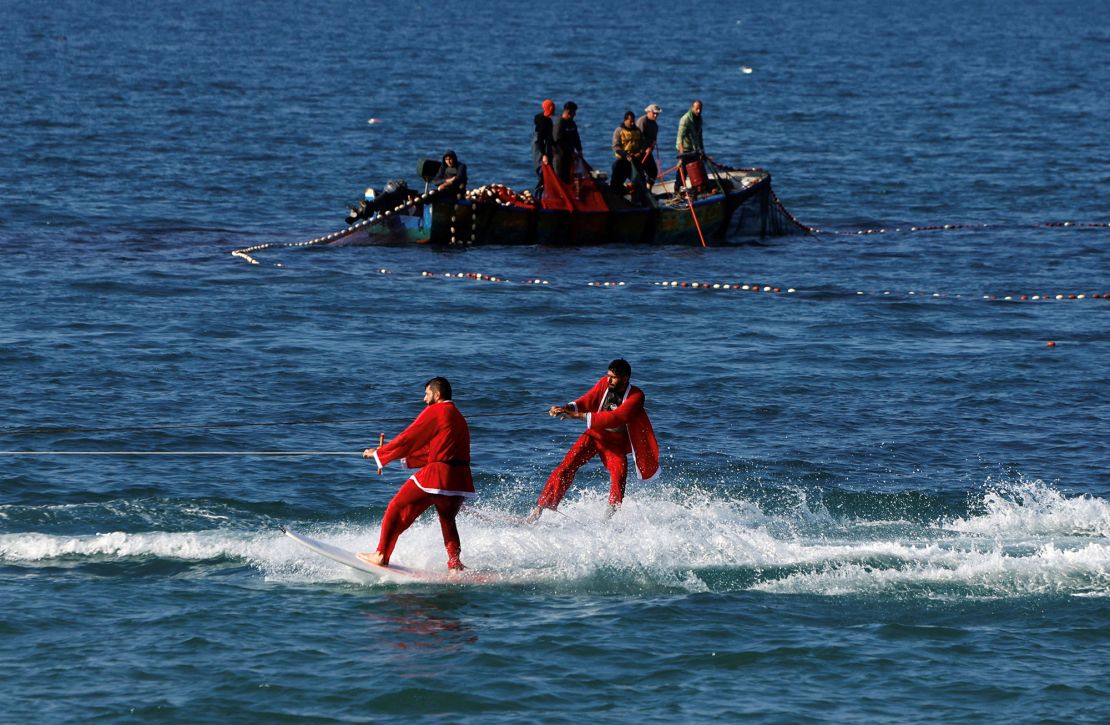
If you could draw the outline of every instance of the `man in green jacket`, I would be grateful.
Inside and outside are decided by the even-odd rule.
[[[704,149],[702,133],[702,101],[694,100],[689,110],[680,119],[676,141],[676,149],[681,158],[684,154],[704,154]]]
[[[690,108],[680,119],[676,141],[677,159],[679,170],[679,179],[686,185],[695,191],[699,191],[704,183],[704,171],[700,171],[701,161],[705,156],[702,133],[702,102],[694,99]],[[674,193],[678,193],[677,185]]]

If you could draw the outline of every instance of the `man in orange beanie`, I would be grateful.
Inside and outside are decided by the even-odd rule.
[[[553,122],[552,118],[555,108],[555,104],[550,98],[542,102],[542,113],[536,114],[534,118],[534,131],[532,139],[532,149],[535,169],[539,179],[535,191],[535,199],[541,199],[543,192],[543,180],[542,165],[550,165],[553,153]]]

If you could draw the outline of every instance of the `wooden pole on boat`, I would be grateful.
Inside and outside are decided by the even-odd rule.
[[[707,247],[696,213],[694,209],[694,205],[685,182],[685,174],[683,170],[679,168],[676,175],[676,184],[681,182],[686,199],[698,233],[699,239],[703,248]]]

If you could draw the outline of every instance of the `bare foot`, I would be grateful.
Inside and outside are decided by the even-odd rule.
[[[386,566],[387,564],[381,552],[361,552],[356,554],[357,558],[369,564],[380,566]]]
[[[544,508],[537,506],[536,505],[524,519],[524,523],[531,524],[535,523],[540,517]]]

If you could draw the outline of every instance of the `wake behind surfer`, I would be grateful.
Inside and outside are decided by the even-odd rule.
[[[436,508],[448,557],[448,570],[461,571],[464,567],[461,561],[461,544],[455,519],[465,499],[475,495],[470,464],[470,439],[467,422],[453,402],[450,382],[444,377],[434,377],[425,384],[424,402],[426,407],[408,428],[388,443],[378,448],[368,448],[363,451],[363,458],[373,458],[379,471],[392,460],[402,459],[405,467],[421,469],[406,480],[390,502],[383,518],[377,551],[357,553],[358,558],[375,565],[388,565],[398,538],[425,511],[432,506]]]
[[[631,365],[621,357],[611,362],[605,375],[583,396],[562,406],[552,406],[548,413],[554,417],[584,420],[586,429],[551,474],[535,506],[525,520],[530,523],[536,521],[545,509],[556,509],[571,485],[578,470],[597,454],[610,473],[609,516],[613,514],[623,501],[628,471],[627,455],[631,452],[640,480],[651,481],[659,472],[659,457],[658,444],[644,405],[645,396],[642,390],[630,384]]]

